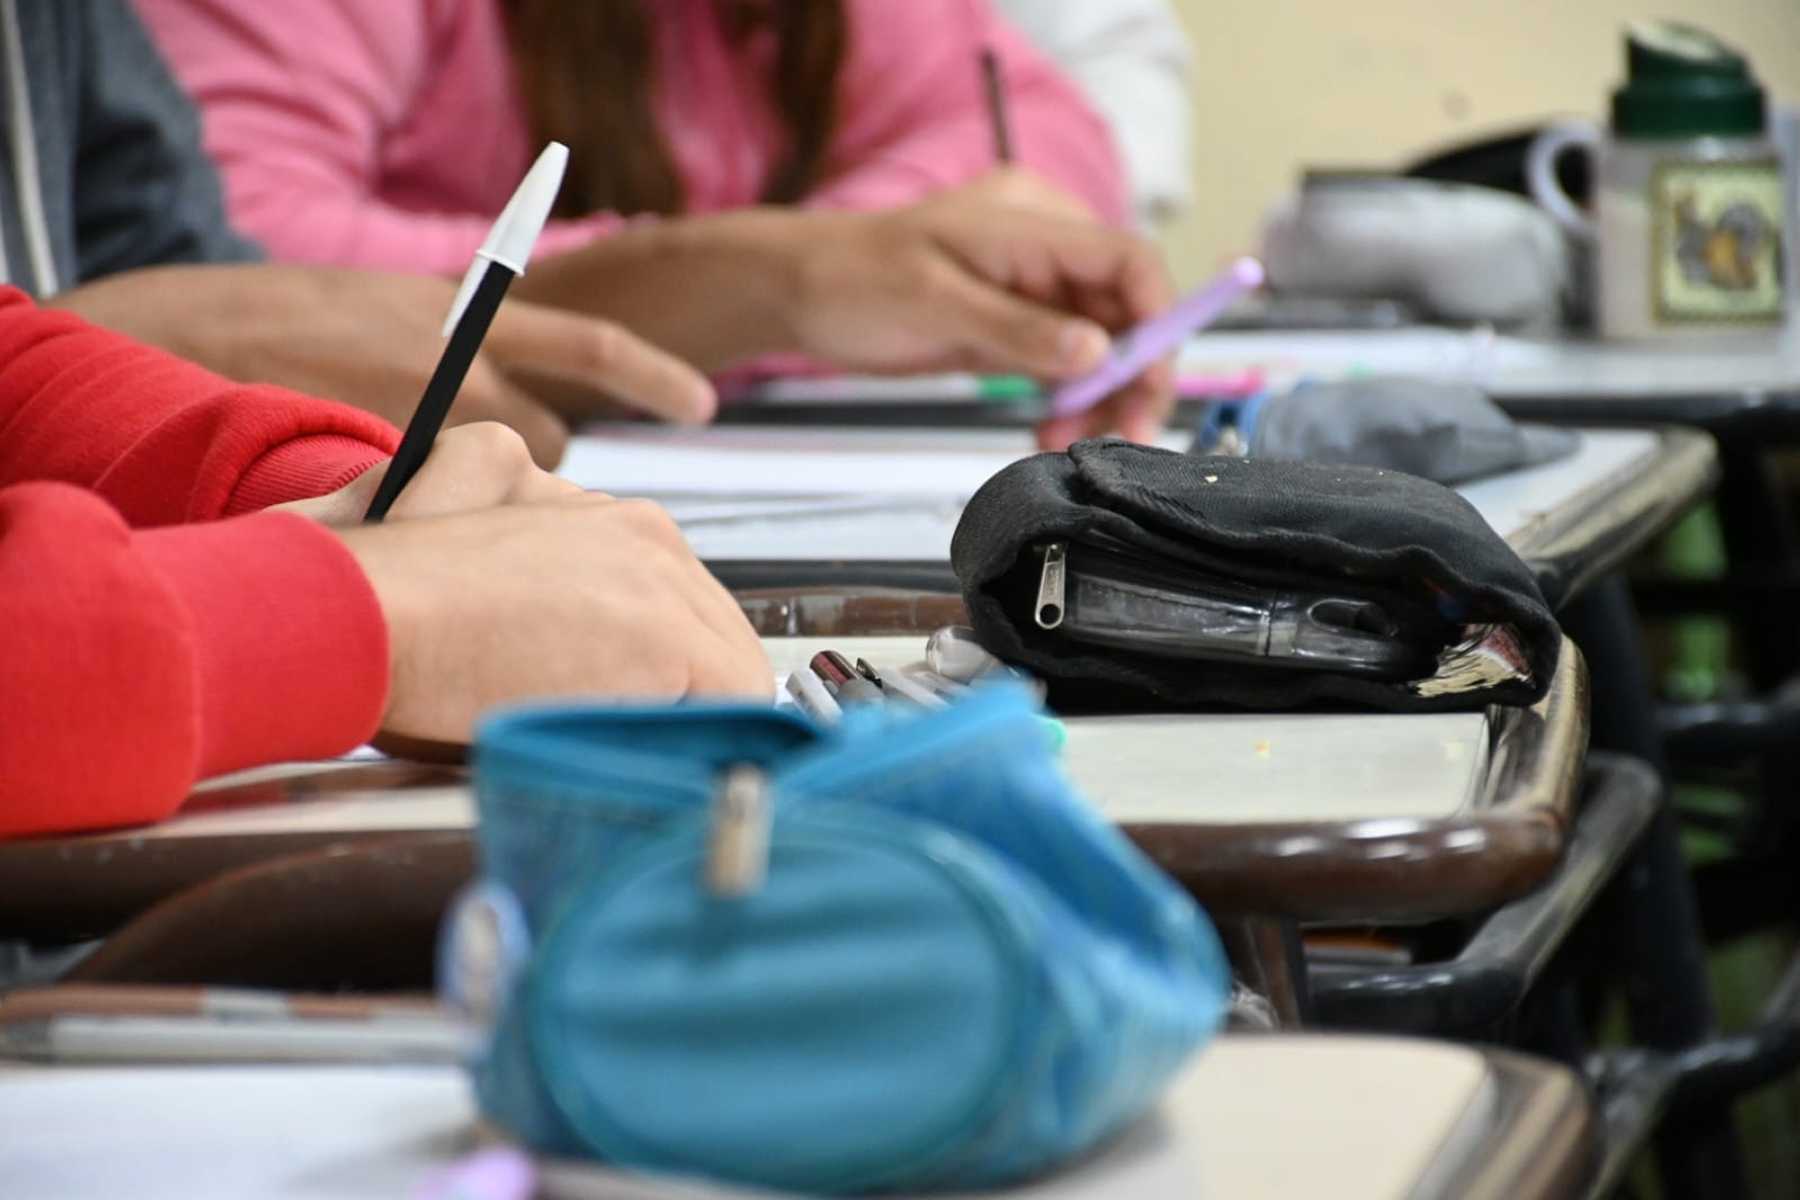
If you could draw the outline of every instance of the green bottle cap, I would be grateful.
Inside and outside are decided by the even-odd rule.
[[[1648,21],[1627,24],[1627,81],[1612,96],[1612,123],[1614,135],[1623,139],[1665,140],[1704,136],[1754,138],[1766,130],[1766,96],[1742,55],[1702,29],[1674,22]]]

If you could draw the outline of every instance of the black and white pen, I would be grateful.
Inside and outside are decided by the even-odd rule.
[[[552,141],[542,152],[494,224],[464,278],[443,328],[448,343],[364,519],[380,523],[408,482],[423,465],[513,279],[521,275],[552,208],[566,169],[569,151],[565,145]]]

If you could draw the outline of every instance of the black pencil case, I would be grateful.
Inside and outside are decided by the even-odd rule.
[[[952,558],[977,635],[988,650],[1045,678],[1057,703],[1077,707],[1232,705],[1262,709],[1346,703],[1396,711],[1472,710],[1492,703],[1529,704],[1542,697],[1556,666],[1562,636],[1530,570],[1464,499],[1438,484],[1393,471],[1297,462],[1184,455],[1112,440],[1095,440],[1016,463],[987,482],[969,502],[952,542]],[[1261,650],[1178,643],[1187,622],[1214,620],[1232,606],[1261,619]],[[1070,600],[1068,610],[1044,600],[1048,584]]]

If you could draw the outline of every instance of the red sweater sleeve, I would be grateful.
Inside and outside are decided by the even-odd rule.
[[[0,836],[105,827],[154,820],[175,811],[196,779],[256,763],[339,753],[371,735],[385,706],[388,646],[380,608],[353,558],[332,532],[299,517],[269,513],[215,522],[212,518],[327,491],[382,459],[396,440],[392,427],[356,411],[271,389],[241,387],[60,313],[38,312],[16,292],[0,292]]]
[[[362,411],[268,387],[236,384],[182,360],[88,324],[72,313],[36,309],[15,289],[0,288],[0,487],[23,481],[64,481],[99,493],[134,526],[177,524],[231,515],[332,491],[391,454],[398,435],[386,422]]]

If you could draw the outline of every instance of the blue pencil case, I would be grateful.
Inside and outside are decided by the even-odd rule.
[[[1213,930],[1191,900],[1070,791],[1027,694],[996,686],[941,712],[906,716],[858,711],[829,732],[793,713],[752,707],[533,708],[496,715],[479,733],[476,762],[483,875],[447,918],[441,972],[446,997],[492,1030],[472,1068],[483,1116],[543,1154],[596,1158],[625,1167],[822,1193],[990,1186],[1038,1173],[1095,1145],[1144,1110],[1223,1018],[1229,976]]]

